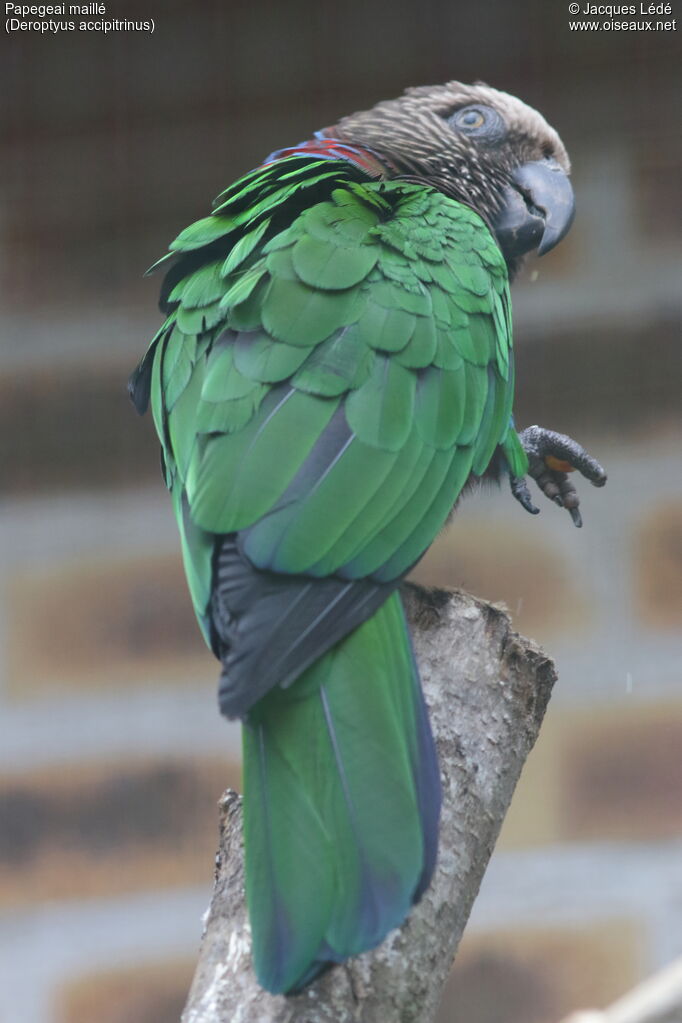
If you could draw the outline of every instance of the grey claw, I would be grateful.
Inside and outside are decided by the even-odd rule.
[[[525,477],[516,477],[512,476],[510,479],[510,485],[512,493],[515,499],[521,503],[525,510],[534,515],[539,514],[540,509],[535,506],[532,501]]]

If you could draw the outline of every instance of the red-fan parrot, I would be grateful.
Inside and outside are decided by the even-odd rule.
[[[504,91],[454,82],[409,90],[399,98],[344,118],[302,143],[273,153],[219,196],[210,215],[186,228],[170,246],[160,304],[167,318],[131,378],[129,391],[139,412],[151,405],[180,534],[190,594],[205,640],[222,664],[218,698],[223,715],[243,720],[245,879],[257,977],[270,992],[296,992],[324,968],[379,944],[405,917],[429,884],[437,854],[440,801],[439,767],[398,587],[434,540],[465,489],[485,476],[510,479],[513,495],[533,513],[526,474],[580,526],[577,494],[566,473],[575,467],[597,487],[607,479],[601,466],[570,438],[536,426],[517,434],[512,416],[514,376],[509,285],[527,252],[551,250],[570,229],[574,208],[567,153],[558,135],[537,112]]]

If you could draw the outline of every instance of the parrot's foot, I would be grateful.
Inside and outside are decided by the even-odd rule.
[[[568,436],[537,426],[531,426],[518,435],[529,460],[529,474],[536,482],[547,498],[569,511],[573,522],[577,527],[582,526],[582,518],[579,509],[579,498],[574,485],[567,474],[576,469],[595,486],[600,487],[605,484],[607,477],[601,465],[586,452],[584,448]],[[525,477],[512,477],[510,481],[513,495],[530,514],[538,514],[539,510],[532,501]]]

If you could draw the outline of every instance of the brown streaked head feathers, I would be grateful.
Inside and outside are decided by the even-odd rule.
[[[334,126],[325,130],[325,134],[371,148],[380,156],[384,156],[392,169],[387,171],[387,176],[421,180],[472,206],[487,219],[495,215],[502,204],[502,194],[516,168],[531,161],[553,158],[567,175],[570,170],[570,162],[565,148],[558,134],[537,111],[513,96],[480,83],[468,85],[452,81],[444,85],[410,88],[398,99],[380,102],[369,110],[344,117]],[[491,108],[500,115],[506,127],[506,135],[492,145],[462,136],[447,121],[456,111],[473,104]]]

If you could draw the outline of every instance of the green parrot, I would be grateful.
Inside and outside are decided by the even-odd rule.
[[[223,715],[243,720],[246,883],[256,974],[271,992],[296,992],[324,968],[377,945],[404,918],[429,884],[437,854],[440,801],[439,767],[399,591],[400,583],[431,544],[466,488],[485,476],[510,478],[513,495],[535,513],[524,477],[528,474],[580,524],[577,495],[566,473],[576,467],[596,486],[606,481],[602,468],[572,439],[535,426],[517,435],[512,418],[514,376],[509,284],[527,251],[546,252],[562,239],[574,216],[568,157],[559,137],[540,114],[510,95],[484,85],[449,84],[408,90],[402,97],[348,117],[297,146],[276,152],[218,196],[211,214],[183,230],[159,264],[167,268],[160,305],[168,316],[130,380],[130,393],[140,414],[151,406],[180,535],[189,590],[204,638],[222,664],[218,701]]]

